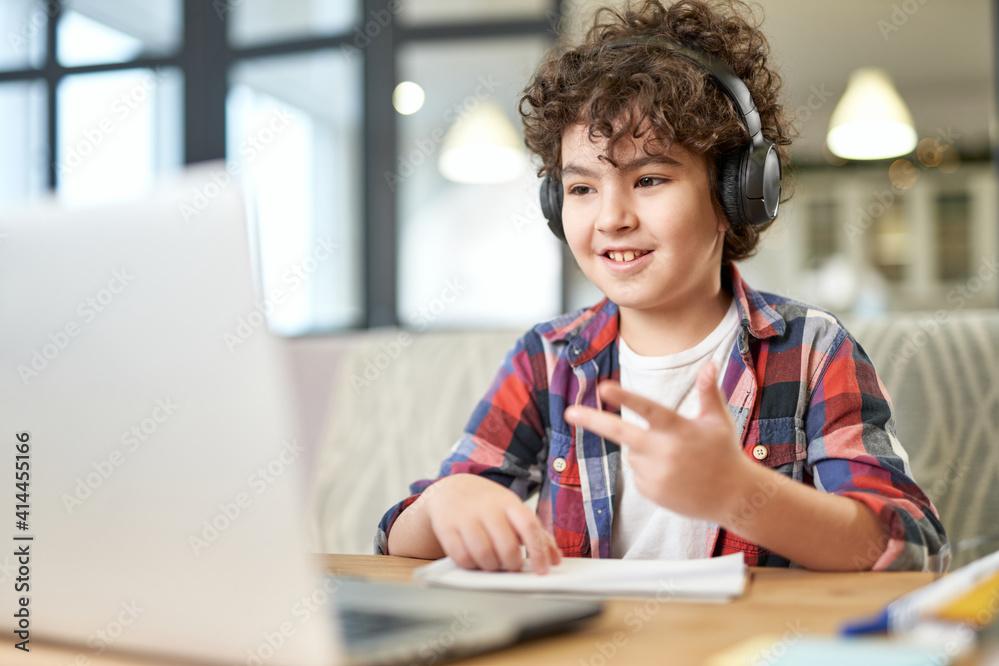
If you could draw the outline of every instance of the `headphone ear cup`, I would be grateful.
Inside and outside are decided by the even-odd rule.
[[[720,156],[717,162],[717,168],[718,190],[720,203],[731,225],[737,226],[745,223],[741,205],[742,191],[742,165],[744,154],[743,150]]]
[[[565,242],[564,230],[562,223],[561,213],[563,200],[563,194],[561,182],[557,181],[550,175],[546,175],[542,182],[539,194],[541,209],[544,216],[547,220],[549,228],[555,236]]]

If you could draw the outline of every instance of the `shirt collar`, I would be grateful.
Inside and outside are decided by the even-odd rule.
[[[568,342],[568,354],[571,365],[576,366],[590,360],[602,351],[617,337],[619,320],[618,305],[605,296],[601,301],[583,311],[574,319],[543,334],[550,342],[563,341]],[[751,288],[742,278],[735,263],[729,262],[722,267],[722,279],[733,294],[742,327],[755,338],[762,339],[783,335],[786,329],[786,322],[774,308],[768,304],[762,295]]]

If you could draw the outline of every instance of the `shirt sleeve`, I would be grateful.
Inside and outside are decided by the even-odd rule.
[[[533,330],[520,337],[506,355],[487,392],[477,404],[466,425],[464,431],[442,463],[436,478],[417,480],[409,486],[409,495],[388,509],[379,523],[375,538],[375,553],[387,554],[388,534],[399,515],[436,481],[453,474],[464,473],[477,474],[505,486],[525,500],[539,489],[542,478],[542,462],[547,446],[546,426],[547,378],[544,352],[537,334]]]
[[[951,557],[944,528],[934,505],[913,478],[907,454],[896,436],[890,398],[866,351],[844,329],[837,336],[811,390],[805,425],[808,444],[808,459],[817,489],[857,500],[869,507],[884,524],[890,539],[883,550],[872,543],[870,557],[877,556],[871,570],[911,570],[946,571]]]

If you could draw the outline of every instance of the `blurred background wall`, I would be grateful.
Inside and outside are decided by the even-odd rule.
[[[536,164],[522,146],[517,99],[547,47],[579,39],[596,6],[623,3],[571,0],[4,0],[0,5],[0,208],[29,203],[50,191],[71,206],[93,205],[141,195],[161,176],[200,160],[226,159],[230,176],[246,182],[259,232],[269,325],[278,334],[318,344],[374,327],[399,325],[413,330],[518,329],[601,298],[546,228],[537,203]],[[786,293],[845,315],[864,316],[905,310],[995,308],[999,303],[999,226],[996,213],[995,5],[987,0],[845,0],[835,3],[765,0],[752,4],[770,39],[774,63],[785,78],[785,103],[801,134],[793,146],[790,177],[795,192],[744,273],[755,287]],[[882,93],[907,113],[913,134],[907,153],[873,160],[842,159],[827,147],[831,121],[858,72],[877,68]],[[877,104],[854,90],[853,102]]]

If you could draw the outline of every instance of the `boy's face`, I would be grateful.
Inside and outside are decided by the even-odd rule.
[[[564,130],[562,143],[563,223],[567,244],[584,274],[609,298],[623,308],[642,310],[674,310],[691,304],[717,284],[727,220],[711,198],[706,157],[674,144],[665,156],[647,156],[641,147],[643,139],[623,138],[618,143],[612,161],[602,153],[607,139],[600,137],[590,142],[584,124],[575,124]],[[608,256],[608,250],[623,250],[614,257]],[[636,257],[629,259],[628,251],[635,251]]]

